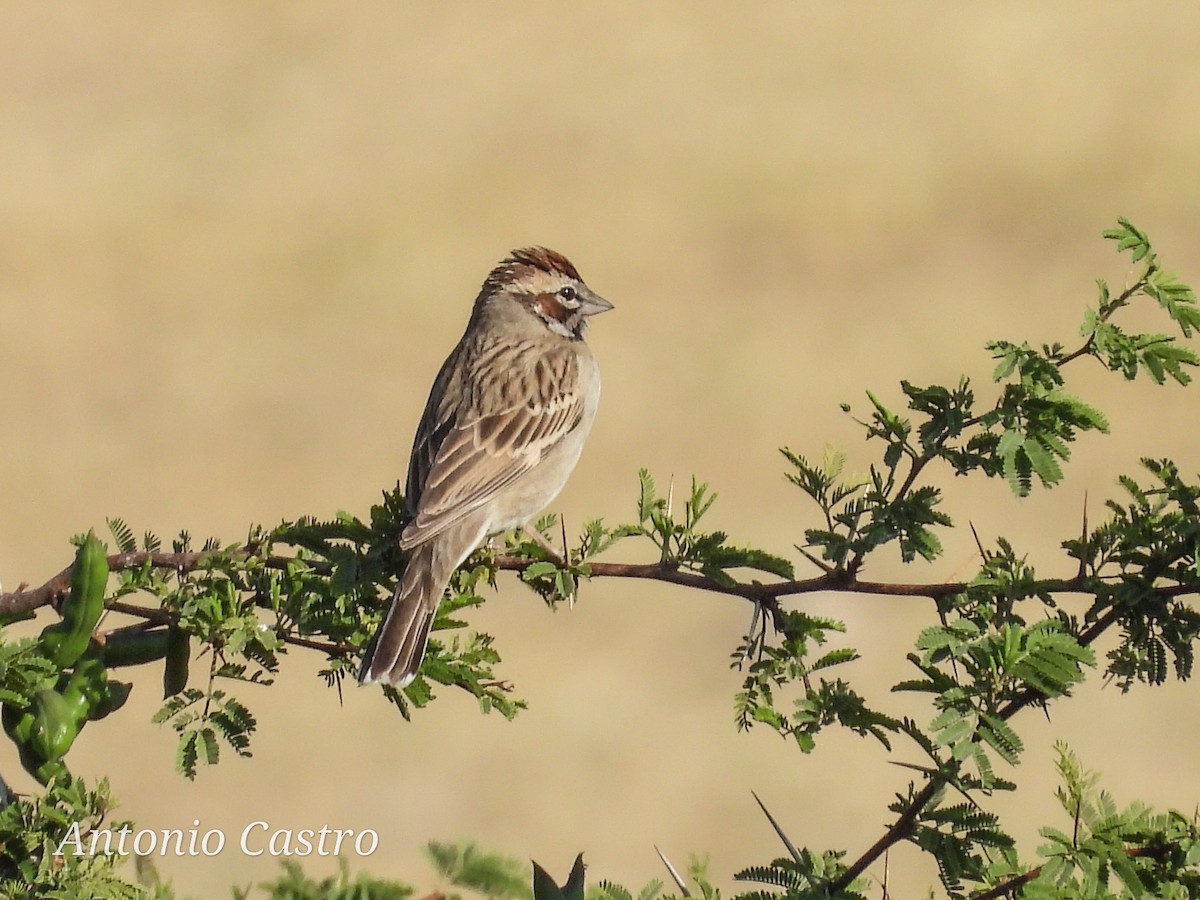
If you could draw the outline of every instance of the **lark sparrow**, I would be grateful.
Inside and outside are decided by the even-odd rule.
[[[420,668],[435,612],[454,570],[485,538],[523,525],[557,496],[577,462],[597,409],[601,385],[598,368],[584,339],[588,318],[613,306],[589,289],[568,259],[546,248],[516,249],[488,275],[475,302],[466,331],[436,377],[413,444],[406,487],[406,512],[410,519],[399,540],[408,562],[386,615],[364,657],[358,680],[363,684],[379,682],[403,687],[412,681]]]

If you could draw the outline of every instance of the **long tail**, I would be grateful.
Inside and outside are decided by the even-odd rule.
[[[359,684],[384,683],[401,689],[416,677],[424,656],[432,622],[448,581],[458,563],[437,538],[414,547],[410,552],[407,565],[384,620],[365,654],[358,676]]]

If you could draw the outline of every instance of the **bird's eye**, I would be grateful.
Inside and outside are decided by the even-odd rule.
[[[571,301],[575,299],[576,295],[576,290],[570,285],[562,287],[559,291],[559,296],[565,301]]]

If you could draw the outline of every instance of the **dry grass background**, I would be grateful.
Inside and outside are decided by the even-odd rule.
[[[867,465],[854,428],[836,407],[872,388],[894,399],[896,382],[988,378],[987,338],[1070,339],[1098,274],[1120,282],[1126,273],[1098,232],[1124,213],[1149,231],[1166,260],[1196,284],[1200,132],[1195,6],[1118,4],[902,5],[641,5],[137,4],[5,7],[0,14],[0,300],[4,513],[0,526],[0,574],[6,587],[47,577],[68,560],[67,535],[119,514],[139,529],[239,538],[249,523],[367,508],[402,472],[427,387],[488,268],[511,247],[539,241],[566,252],[618,311],[595,322],[593,345],[605,371],[605,400],[582,465],[555,507],[571,521],[630,517],[638,468],[711,480],[722,494],[711,520],[742,540],[786,553],[813,515],[784,481],[778,445],[815,455],[830,440]],[[275,690],[245,694],[262,721],[252,761],[230,759],[189,785],[171,772],[173,734],[149,726],[156,677],[146,676],[125,714],[88,729],[71,758],[82,775],[111,775],[125,814],[147,828],[272,826],[377,828],[382,846],[363,866],[428,886],[421,842],[464,837],[560,871],[584,848],[593,874],[637,885],[661,874],[651,844],[679,859],[710,851],[714,877],[778,853],[749,792],[758,790],[797,842],[861,850],[879,835],[890,794],[908,779],[866,741],[832,734],[807,758],[765,733],[734,734],[727,656],[749,613],[735,602],[652,585],[592,582],[575,611],[552,615],[509,578],[477,624],[494,633],[531,708],[514,723],[480,715],[454,692],[406,725],[370,690],[348,692],[344,706],[314,678],[315,660],[290,658]],[[1048,723],[1028,721],[1027,787],[1001,807],[1030,850],[1036,825],[1053,815],[1051,741],[1069,739],[1120,799],[1190,807],[1200,796],[1194,698],[1177,685],[1127,698],[1089,685]],[[1074,531],[1086,491],[1096,506],[1140,454],[1171,455],[1196,470],[1194,397],[1185,391],[1121,385],[1088,371],[1083,391],[1112,414],[1113,437],[1085,439],[1061,489],[1018,504],[1001,484],[952,484],[948,508],[989,538],[1006,533],[1049,571],[1064,571],[1055,542]],[[930,613],[922,602],[828,596],[800,601],[849,621],[861,686],[880,690],[904,672],[896,657]],[[160,866],[184,891],[207,898],[275,872],[276,863],[227,850],[218,860],[166,860]],[[910,571],[880,560],[871,577],[948,578],[971,567],[971,543],[954,535],[944,562]],[[905,851],[890,860],[893,896],[917,896],[934,874]],[[4,746],[0,766],[22,788],[13,754]]]

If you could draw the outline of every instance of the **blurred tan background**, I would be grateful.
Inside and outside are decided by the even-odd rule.
[[[367,509],[402,473],[431,377],[460,333],[481,278],[511,247],[540,242],[565,252],[618,310],[596,321],[591,341],[605,373],[605,396],[588,450],[556,507],[573,527],[589,517],[631,518],[638,470],[711,480],[722,495],[709,520],[741,540],[786,554],[815,516],[783,478],[779,445],[817,456],[827,441],[849,448],[859,470],[871,460],[839,402],[865,406],[865,388],[896,400],[898,379],[950,382],[967,372],[987,394],[989,338],[1071,341],[1097,275],[1120,283],[1128,273],[1098,232],[1125,214],[1148,231],[1168,264],[1199,283],[1200,125],[1195,6],[1101,3],[952,8],[942,5],[638,5],[144,4],[5,7],[0,14],[0,307],[4,512],[0,527],[0,579],[38,583],[69,561],[68,536],[118,514],[140,530],[240,539],[249,523]],[[764,731],[735,734],[728,656],[750,615],[738,602],[650,584],[591,582],[575,611],[552,614],[509,577],[475,624],[493,633],[530,708],[511,725],[452,692],[406,725],[374,690],[349,690],[342,708],[314,675],[319,661],[293,655],[275,689],[240,692],[261,720],[252,760],[229,759],[190,785],[172,773],[174,734],[151,725],[158,674],[143,679],[127,713],[88,729],[71,757],[81,775],[111,775],[124,814],[145,828],[224,828],[231,845],[220,858],[161,862],[181,890],[205,898],[276,873],[275,860],[245,858],[232,846],[245,823],[379,830],[380,850],[353,865],[434,887],[419,850],[424,840],[472,837],[489,849],[540,861],[560,877],[582,848],[591,874],[637,886],[662,875],[652,844],[682,864],[690,852],[709,853],[716,881],[782,852],[749,794],[756,789],[798,843],[862,852],[890,818],[884,806],[909,778],[871,742],[831,732],[807,758]],[[1025,788],[999,805],[1030,853],[1038,825],[1053,820],[1051,742],[1068,739],[1123,804],[1136,798],[1190,810],[1200,797],[1194,696],[1178,685],[1125,697],[1090,683],[1048,723],[1026,715]],[[1070,571],[1056,543],[1076,531],[1086,492],[1094,514],[1139,455],[1170,455],[1195,472],[1195,392],[1119,384],[1085,363],[1078,390],[1111,414],[1113,435],[1082,440],[1063,487],[1019,504],[1000,484],[951,483],[946,508],[988,541],[1007,534],[1048,574]],[[844,617],[865,659],[851,668],[859,689],[880,692],[906,672],[902,655],[931,614],[927,602],[829,596],[799,599],[806,609]],[[956,532],[941,563],[903,571],[891,553],[872,563],[868,577],[929,580],[969,574],[973,544]],[[889,861],[892,896],[917,896],[936,876],[907,849]],[[0,752],[4,775],[29,788],[6,741]],[[925,714],[914,701],[875,694],[889,711]]]

